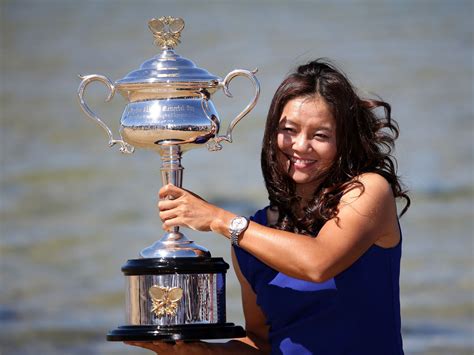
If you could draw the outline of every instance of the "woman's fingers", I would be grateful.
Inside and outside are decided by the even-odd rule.
[[[176,211],[172,210],[166,210],[164,211],[160,211],[159,214],[160,219],[164,222],[168,220],[170,220],[177,217],[177,215]]]
[[[171,209],[175,208],[179,205],[179,201],[175,200],[160,200],[157,205],[159,210],[162,211],[170,210]]]
[[[197,195],[173,185],[169,184],[160,189],[159,194],[160,200],[157,205],[159,210],[159,216],[163,223],[163,229],[168,231],[173,227],[181,226],[200,231],[209,231],[213,216],[215,215],[216,207],[208,203]]]
[[[160,217],[162,220],[162,227],[163,229],[168,231],[172,228],[174,227],[183,226],[183,224],[179,222],[179,218],[176,216],[169,214],[171,215],[167,216],[165,214],[164,218],[160,212]]]
[[[179,355],[204,354],[209,352],[207,344],[200,341],[192,342],[177,341],[168,343],[159,341],[148,342],[144,342],[128,341],[130,342],[125,342],[126,344],[140,347],[154,351],[158,355],[164,354],[173,355]]]
[[[157,352],[159,349],[159,344],[158,346],[153,342],[147,342],[129,341],[125,341],[124,343],[128,345],[135,346],[143,348]]]
[[[182,189],[177,187],[176,186],[171,184],[167,184],[160,189],[159,194],[159,198],[160,200],[169,199],[174,199],[178,198],[184,194],[185,190]]]
[[[123,342],[126,344],[143,348],[153,351],[157,354],[159,355],[164,354],[174,354],[176,353],[173,348],[174,348],[174,344],[172,343],[160,342],[150,342],[152,341],[147,342],[127,341],[128,342]]]
[[[128,345],[140,347],[151,350],[154,350],[150,348],[153,347],[153,343],[149,342],[141,342],[125,341],[124,343]]]

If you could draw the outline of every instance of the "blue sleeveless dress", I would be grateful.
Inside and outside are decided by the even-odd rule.
[[[399,292],[399,278],[401,251],[401,241],[396,247],[385,249],[374,245],[346,270],[328,281],[320,283],[306,281],[290,277],[271,268],[238,246],[234,248],[241,271],[251,286],[257,297],[257,303],[265,315],[269,326],[269,339],[273,354],[298,355],[316,354],[333,355],[345,354],[352,355],[396,355],[403,354],[401,331]],[[251,219],[256,222],[263,225],[267,224],[266,208],[257,212]]]

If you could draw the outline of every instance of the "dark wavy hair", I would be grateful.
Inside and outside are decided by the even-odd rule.
[[[350,189],[359,187],[363,190],[363,185],[355,178],[363,173],[372,172],[380,174],[390,183],[394,196],[405,200],[405,205],[401,213],[402,216],[410,205],[410,200],[397,175],[397,161],[391,154],[399,134],[398,124],[391,118],[391,108],[388,103],[378,100],[360,98],[345,75],[326,59],[317,59],[299,67],[282,82],[275,94],[268,112],[261,154],[261,164],[271,208],[278,211],[278,220],[274,228],[315,236],[326,221],[337,216],[338,205],[343,194]],[[289,175],[287,169],[278,163],[277,154],[278,150],[277,137],[279,123],[283,109],[290,100],[317,96],[323,98],[329,106],[336,122],[336,136],[337,152],[333,164],[319,172],[316,190],[311,201],[301,210],[301,197],[296,195],[296,185]],[[384,115],[379,115],[375,112],[377,108],[383,109]]]

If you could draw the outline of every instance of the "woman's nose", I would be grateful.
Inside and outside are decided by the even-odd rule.
[[[296,136],[293,143],[293,149],[296,151],[306,152],[311,147],[310,142],[305,135],[301,134],[300,134]]]

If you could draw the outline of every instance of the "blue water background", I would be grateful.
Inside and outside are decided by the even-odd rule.
[[[473,299],[474,294],[473,267],[474,172],[473,161],[473,5],[472,1],[236,1],[82,1],[0,1],[1,44],[0,231],[0,349],[3,354],[143,354],[147,351],[105,341],[105,333],[124,321],[124,281],[119,267],[162,234],[155,206],[160,183],[160,158],[152,152],[140,151],[126,157],[107,147],[105,134],[81,113],[76,98],[79,74],[103,74],[116,81],[157,53],[146,23],[152,17],[170,15],[183,17],[187,23],[177,52],[222,78],[234,68],[257,69],[263,92],[256,108],[234,131],[235,142],[218,153],[197,150],[184,154],[184,186],[238,214],[250,214],[267,202],[259,165],[259,152],[266,111],[278,83],[294,67],[316,57],[332,58],[365,94],[377,94],[390,103],[401,130],[396,152],[401,176],[411,192],[413,206],[401,221],[404,233],[401,291],[404,342],[407,354],[472,354],[474,350]],[[251,86],[245,79],[237,79],[231,84],[234,100],[217,93],[212,97],[225,126],[251,98]],[[103,102],[108,92],[101,85],[88,87],[87,97],[90,104],[116,133],[125,101],[117,95],[110,104]],[[228,320],[243,325],[238,285],[232,271],[228,271],[227,310]],[[218,236],[187,231],[187,235],[230,262],[228,240]]]

